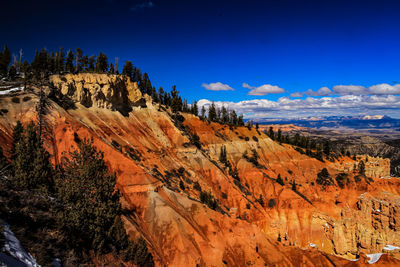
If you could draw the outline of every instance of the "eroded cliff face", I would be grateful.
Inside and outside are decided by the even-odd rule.
[[[58,161],[62,153],[76,147],[76,138],[92,137],[96,146],[103,151],[106,162],[117,175],[117,184],[122,194],[122,205],[131,212],[123,218],[130,237],[145,236],[158,266],[264,266],[328,266],[339,265],[360,266],[366,264],[368,259],[364,254],[384,252],[385,245],[400,245],[398,209],[400,190],[400,183],[397,178],[385,179],[355,179],[357,172],[349,171],[343,187],[339,187],[334,178],[344,171],[341,163],[358,164],[350,158],[343,158],[336,162],[322,162],[299,153],[289,145],[280,145],[261,132],[243,127],[231,127],[203,121],[192,115],[176,116],[147,99],[146,106],[131,106],[131,111],[125,114],[118,112],[112,97],[116,92],[107,75],[80,74],[73,76],[55,76],[51,78],[55,86],[76,101],[76,109],[65,110],[52,101],[46,119],[50,129],[46,144],[54,156],[54,161]],[[7,151],[11,142],[12,127],[16,120],[27,122],[35,116],[36,95],[31,95],[33,99],[19,104],[12,103],[10,97],[0,97],[0,104],[11,111],[0,116],[0,140]],[[317,173],[326,167],[336,183],[324,188],[316,183]],[[398,265],[396,250],[382,256],[377,265],[393,266]],[[128,101],[134,102],[143,98],[135,85],[125,81],[127,91]],[[215,199],[214,210],[200,202],[205,193]],[[222,145],[226,148],[228,164],[218,161]],[[91,105],[85,105],[85,93],[83,87],[90,91]],[[99,101],[95,96],[98,91],[111,97]],[[193,145],[193,135],[199,136],[201,148]],[[284,185],[275,182],[278,175],[282,177]],[[76,89],[68,94],[69,84],[73,84]],[[346,260],[360,257],[356,262]],[[370,157],[369,162],[379,160]],[[378,165],[382,169],[387,165]]]
[[[131,106],[140,101],[142,97],[141,93],[138,89],[137,83],[132,82],[126,77],[119,75],[96,74],[82,73],[80,74],[52,75],[49,79],[51,84],[59,90],[64,95],[81,104],[86,107],[94,107],[110,109],[119,111],[125,115],[131,111]]]

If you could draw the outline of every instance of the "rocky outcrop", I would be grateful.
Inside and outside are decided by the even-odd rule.
[[[391,167],[389,158],[376,157],[372,157],[367,155],[358,155],[356,160],[350,160],[347,158],[343,158],[335,162],[335,166],[339,171],[347,173],[352,172],[358,173],[360,167],[360,163],[363,162],[365,170],[365,176],[373,178],[391,178],[390,171]]]
[[[62,94],[81,104],[86,107],[93,107],[103,108],[120,111],[124,116],[132,110],[132,105],[143,102],[141,93],[136,83],[132,82],[126,77],[120,75],[94,74],[83,73],[78,74],[54,75],[50,77],[50,81],[55,88],[59,89]]]
[[[316,183],[317,174],[325,167],[333,178],[343,170],[337,162],[322,162],[299,153],[291,146],[275,142],[263,133],[246,127],[232,127],[204,121],[190,114],[183,114],[183,120],[177,121],[173,115],[149,102],[147,109],[132,106],[133,111],[126,117],[114,111],[112,97],[102,102],[94,98],[92,93],[85,95],[83,87],[90,92],[103,89],[108,80],[100,81],[104,85],[99,88],[88,86],[96,82],[95,75],[83,82],[77,78],[69,77],[69,82],[52,78],[64,93],[68,96],[68,84],[85,84],[70,92],[71,98],[99,108],[95,109],[79,105],[75,109],[65,110],[51,100],[46,118],[52,131],[53,141],[45,143],[57,162],[63,152],[76,146],[76,138],[92,137],[97,148],[103,151],[107,164],[117,175],[117,185],[123,197],[122,202],[125,212],[124,222],[130,237],[143,236],[149,245],[158,266],[269,266],[361,266],[367,263],[364,254],[382,252],[385,245],[400,245],[400,240],[397,231],[400,222],[398,216],[398,197],[400,193],[400,183],[397,178],[364,180],[355,183],[353,171],[348,172],[349,182],[342,188],[336,185],[322,187]],[[15,104],[9,99],[0,99],[1,104],[11,110],[0,118],[0,141],[4,151],[8,151],[14,122],[18,119],[26,123],[35,116],[34,105],[37,100]],[[384,255],[377,263],[396,265],[398,261],[391,256]],[[222,146],[226,147],[228,163],[220,162],[219,156]],[[357,165],[357,161],[346,158],[346,162]],[[194,145],[195,135],[199,137],[200,144]],[[275,181],[279,174],[282,179],[283,185]],[[357,263],[342,258],[353,259],[359,256]]]

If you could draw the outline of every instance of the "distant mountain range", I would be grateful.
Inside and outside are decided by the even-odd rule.
[[[313,128],[336,129],[342,129],[373,130],[389,129],[391,130],[400,131],[400,119],[391,118],[391,117],[383,115],[368,115],[364,116],[338,116],[316,117],[310,117],[294,119],[263,119],[258,121],[259,123],[264,124],[292,124],[297,126]]]

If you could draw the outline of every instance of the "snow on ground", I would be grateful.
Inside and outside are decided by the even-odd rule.
[[[10,93],[13,92],[19,91],[24,89],[23,85],[22,87],[18,87],[9,89],[8,90],[0,91],[0,95],[5,95]]]
[[[382,249],[387,250],[391,250],[389,251],[394,250],[400,250],[400,247],[392,245],[387,245]]]
[[[368,263],[371,264],[376,263],[384,253],[376,253],[374,254],[367,254],[367,257],[371,258],[370,259],[369,261],[368,259]]]
[[[7,252],[15,258],[26,264],[27,266],[32,267],[41,267],[36,262],[34,258],[27,252],[25,250],[22,246],[19,241],[11,230],[8,224],[7,223],[3,223],[4,229],[5,245],[3,249],[3,251]]]
[[[309,243],[309,246],[313,248],[316,247],[316,244],[312,243]]]

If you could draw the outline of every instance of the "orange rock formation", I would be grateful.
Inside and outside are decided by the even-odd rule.
[[[369,157],[368,173],[373,178],[356,182],[353,169],[345,169],[346,162],[352,166],[358,162],[346,157],[337,162],[322,162],[299,153],[291,145],[280,145],[261,132],[243,127],[232,127],[203,121],[191,114],[183,114],[183,123],[169,111],[155,104],[147,97],[146,108],[132,105],[132,111],[124,115],[115,110],[112,96],[101,102],[93,96],[102,91],[104,95],[116,93],[106,85],[111,83],[115,77],[86,74],[53,77],[52,81],[63,93],[68,95],[68,84],[76,84],[70,95],[76,102],[76,109],[65,110],[52,101],[49,112],[45,118],[47,123],[46,144],[57,162],[62,154],[76,146],[76,138],[93,138],[95,145],[104,152],[105,159],[110,168],[117,173],[117,185],[122,194],[122,205],[131,211],[124,219],[126,228],[132,238],[142,235],[146,240],[158,266],[306,266],[363,266],[368,264],[368,253],[385,253],[374,265],[391,266],[399,265],[397,250],[385,250],[385,245],[400,245],[400,181],[396,178],[380,179],[381,174],[388,172],[390,166],[384,160]],[[3,149],[9,151],[13,126],[18,119],[25,123],[36,118],[35,105],[37,101],[36,95],[28,94],[33,98],[27,102],[13,103],[10,96],[0,96],[0,106],[10,111],[0,117],[0,138]],[[348,184],[342,189],[337,185],[322,187],[316,183],[317,173],[326,167],[333,178],[340,172],[348,172]],[[135,84],[125,83],[129,104],[143,98]],[[200,202],[200,191],[209,193],[216,199],[217,207],[215,211]],[[233,169],[237,169],[237,176],[218,160],[221,146],[226,146],[227,157]],[[90,106],[82,104],[83,91],[90,91],[90,98],[94,104]],[[202,144],[201,150],[190,142],[194,134],[198,135]],[[258,155],[257,164],[249,161],[244,155],[252,156],[255,151]],[[275,181],[279,173],[284,181],[283,186]],[[376,167],[372,162],[385,162]],[[100,80],[103,86],[96,87]],[[27,93],[20,93],[19,98]]]

